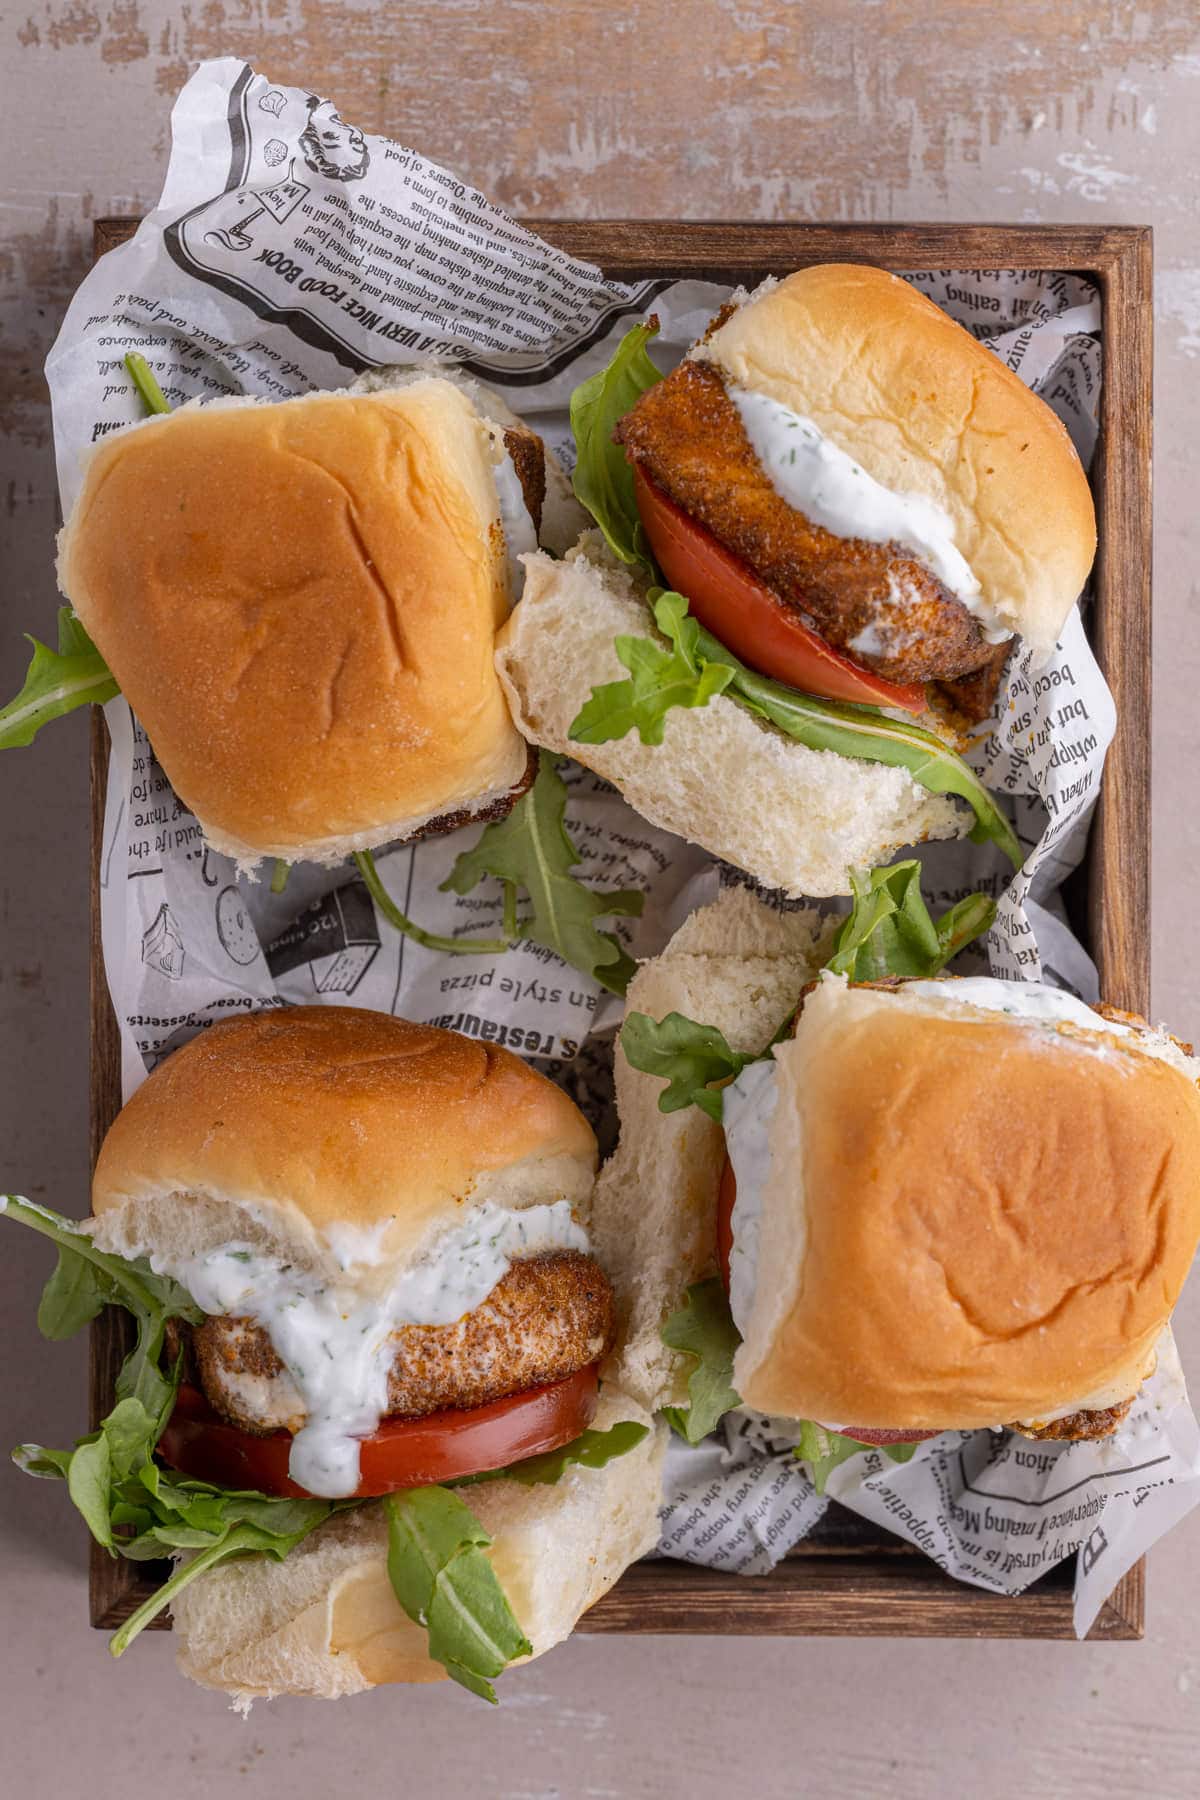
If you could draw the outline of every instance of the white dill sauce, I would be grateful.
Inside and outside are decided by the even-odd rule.
[[[588,1251],[588,1239],[565,1200],[512,1212],[487,1201],[460,1225],[440,1237],[423,1259],[406,1269],[389,1290],[371,1295],[348,1283],[326,1284],[240,1243],[178,1261],[151,1256],[152,1268],[180,1280],[206,1315],[248,1317],[265,1331],[303,1401],[306,1419],[292,1441],[289,1462],[290,1478],[311,1493],[332,1499],[353,1495],[359,1480],[359,1439],[374,1433],[386,1412],[392,1331],[406,1325],[449,1325],[481,1305],[516,1260],[550,1250]]]
[[[1070,1023],[1091,1031],[1116,1036],[1133,1036],[1129,1027],[1100,1016],[1083,1001],[1067,991],[1036,982],[1018,981],[979,976],[944,980],[923,980],[912,985],[913,995],[919,1000],[929,997],[1049,1023]]]
[[[757,1282],[759,1242],[764,1192],[771,1169],[770,1128],[778,1100],[777,1066],[772,1059],[750,1063],[722,1093],[725,1145],[736,1180],[736,1196],[732,1217],[729,1294],[732,1317],[744,1337],[753,1308]]]
[[[767,395],[731,383],[727,388],[757,458],[779,496],[814,523],[835,535],[879,544],[894,543],[909,551],[944,584],[978,620],[987,641],[999,643],[1012,637],[982,601],[980,583],[954,543],[954,525],[948,513],[924,495],[896,493],[879,483],[811,421]]]
[[[503,444],[503,439],[497,436],[496,443],[502,454],[492,467],[507,558],[509,596],[515,601],[522,587],[522,569],[519,559],[523,554],[535,552],[538,547],[537,532],[525,501],[523,489],[512,458]]]

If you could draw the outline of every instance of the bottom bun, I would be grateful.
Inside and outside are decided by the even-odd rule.
[[[484,825],[505,819],[532,785],[538,769],[537,748],[516,743],[512,747],[514,757],[503,784],[464,798],[453,809],[391,820],[347,836],[301,844],[278,845],[266,848],[247,844],[205,822],[204,837],[210,847],[234,860],[240,870],[254,871],[267,858],[276,857],[287,862],[305,860],[332,869],[357,852],[399,848],[432,837],[447,835],[468,825]]]
[[[687,1287],[717,1273],[716,1207],[725,1151],[722,1127],[694,1106],[664,1115],[657,1104],[665,1081],[629,1066],[618,1041],[614,1072],[621,1133],[617,1149],[598,1175],[592,1236],[595,1252],[611,1275],[618,1298],[618,1342],[608,1369],[614,1382],[648,1408],[687,1403],[687,1379],[695,1364],[664,1345],[660,1333],[665,1318],[683,1304]],[[766,1047],[828,955],[836,924],[809,908],[779,911],[743,888],[732,888],[685,920],[659,957],[642,965],[629,987],[626,1008],[660,1019],[673,1010],[720,1030],[736,1051],[756,1055]]]
[[[662,744],[645,746],[636,733],[602,744],[577,744],[569,739],[570,726],[595,687],[626,676],[613,644],[617,636],[657,637],[653,620],[630,575],[607,557],[598,533],[589,533],[563,562],[540,553],[527,556],[524,595],[497,639],[497,667],[514,719],[526,738],[578,760],[614,784],[648,822],[677,834],[794,897],[849,894],[849,870],[885,863],[904,845],[962,835],[973,823],[967,809],[918,785],[906,770],[807,748],[720,694],[702,708],[675,707],[666,716]]]
[[[228,1563],[181,1591],[174,1610],[178,1666],[193,1682],[229,1693],[239,1707],[280,1695],[337,1698],[388,1683],[423,1683],[445,1679],[445,1670],[429,1657],[425,1631],[404,1614],[387,1579],[387,1521],[382,1505],[371,1504],[334,1516],[279,1563],[259,1556]],[[638,1447],[600,1469],[571,1468],[555,1485],[531,1486],[503,1480],[464,1490],[464,1497],[494,1541],[489,1556],[518,1621],[539,1656],[567,1637],[581,1615],[612,1586],[627,1566],[655,1546],[666,1430],[659,1422]],[[625,1419],[652,1424],[643,1410],[609,1386],[603,1393],[593,1428],[603,1429]]]

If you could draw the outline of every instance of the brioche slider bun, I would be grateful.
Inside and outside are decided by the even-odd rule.
[[[824,975],[805,997],[794,1032],[725,1093],[723,1127],[692,1107],[666,1115],[657,1108],[663,1081],[616,1058],[622,1140],[597,1185],[608,1237],[602,1246],[624,1299],[626,1325],[610,1373],[645,1405],[686,1404],[690,1362],[663,1347],[658,1330],[691,1284],[719,1273],[717,1214],[726,1153],[737,1177],[728,1286],[740,1337],[732,1381],[746,1406],[777,1416],[902,1435],[1011,1424],[1056,1436],[1104,1435],[1149,1372],[1200,1237],[1200,1065],[1163,1032],[1091,1009],[1039,984],[947,979],[878,990]],[[741,889],[694,915],[630,986],[629,1008],[660,1019],[673,1010],[715,1027],[744,1055],[764,1052],[827,956],[832,928],[811,912],[778,913]],[[639,1205],[620,1216],[620,1196],[636,1188]]]
[[[1049,655],[1087,578],[1096,550],[1096,515],[1087,479],[1063,422],[998,357],[906,280],[864,264],[820,264],[763,284],[692,353],[717,367],[729,383],[769,397],[810,421],[876,481],[894,493],[917,495],[937,505],[952,521],[954,543],[979,582],[979,608],[992,625],[1021,637],[1039,659]]]
[[[287,1497],[364,1498],[495,1469],[562,1446],[588,1428],[597,1400],[599,1363],[613,1341],[614,1295],[588,1235],[596,1151],[592,1129],[567,1095],[507,1051],[443,1030],[351,1008],[319,1007],[267,1012],[214,1027],[163,1063],[129,1102],[104,1140],[94,1179],[94,1236],[103,1249],[138,1258],[182,1283],[203,1315],[178,1329],[186,1370],[178,1402],[158,1444],[164,1459],[192,1477]]]
[[[130,1257],[148,1250],[182,1259],[239,1239],[319,1274],[358,1269],[371,1283],[390,1279],[421,1254],[430,1240],[488,1201],[511,1210],[565,1198],[587,1218],[597,1157],[592,1129],[569,1097],[511,1052],[450,1031],[352,1007],[316,1006],[268,1010],[218,1024],[187,1043],[162,1063],[128,1101],[103,1141],[93,1180],[94,1233],[102,1248]]]
[[[494,638],[512,603],[499,481],[513,488],[503,434],[452,382],[427,377],[378,393],[320,393],[272,404],[246,400],[193,404],[106,437],[89,455],[80,494],[59,541],[59,581],[138,717],[177,793],[197,816],[212,846],[250,864],[265,857],[336,862],[352,852],[501,809],[526,774],[528,752],[508,713],[493,665]]]
[[[767,1412],[881,1430],[969,1429],[1015,1422],[1036,1427],[1077,1412],[1106,1410],[1134,1396],[1148,1371],[1200,1239],[1200,1071],[1159,1033],[1114,1029],[1097,1014],[1094,1027],[983,1007],[954,997],[957,982],[908,983],[891,992],[849,986],[843,978],[825,977],[806,999],[793,1037],[776,1048],[777,1089],[747,1302],[738,1305],[738,1275],[733,1276],[734,1313],[743,1336],[733,1379],[746,1404]]]
[[[599,1468],[568,1466],[552,1484],[497,1478],[463,1490],[467,1504],[493,1541],[487,1553],[535,1656],[567,1636],[580,1614],[656,1541],[665,1429],[609,1383],[597,1393],[598,1365],[612,1339],[613,1293],[593,1250],[594,1135],[572,1100],[506,1049],[365,1010],[328,1006],[264,1012],[217,1025],[178,1050],[135,1093],[109,1131],[96,1166],[91,1230],[97,1246],[176,1276],[208,1317],[177,1326],[169,1355],[184,1357],[182,1387],[156,1453],[182,1473],[227,1488],[366,1499],[326,1520],[283,1559],[251,1556],[199,1576],[173,1602],[182,1672],[241,1700],[279,1693],[334,1697],[386,1682],[428,1682],[444,1675],[387,1576],[387,1515],[375,1496],[509,1467],[624,1421],[647,1427],[640,1441]],[[304,1469],[342,1471],[327,1434],[352,1441],[354,1475],[341,1487],[305,1480]],[[377,1342],[386,1402],[359,1345]],[[395,1307],[412,1280],[427,1313]],[[235,1290],[208,1286],[210,1268],[234,1272]],[[304,1432],[316,1429],[318,1455],[296,1462]]]

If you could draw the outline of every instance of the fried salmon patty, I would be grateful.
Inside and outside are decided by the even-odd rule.
[[[594,1259],[577,1251],[555,1251],[515,1262],[480,1306],[446,1326],[408,1325],[393,1332],[394,1358],[388,1380],[388,1417],[421,1417],[438,1410],[472,1408],[561,1379],[598,1360],[612,1346],[614,1305],[610,1282]],[[227,1419],[249,1431],[298,1430],[306,1417],[298,1391],[262,1327],[243,1317],[212,1316],[191,1331],[190,1347],[196,1375],[211,1405]]]
[[[932,572],[900,546],[840,537],[811,522],[779,495],[757,457],[719,371],[709,363],[688,360],[647,390],[617,426],[613,436],[656,486],[750,568],[834,648],[886,678],[901,683],[955,679],[979,668],[995,655],[975,618]]]
[[[506,428],[503,432],[504,445],[513,463],[521,488],[524,501],[536,531],[540,531],[546,484],[544,445],[540,437],[525,426]]]
[[[1109,1408],[1077,1411],[1039,1427],[1012,1424],[1009,1428],[1032,1440],[1068,1440],[1073,1441],[1101,1439],[1110,1435],[1127,1415],[1133,1403],[1133,1396]]]

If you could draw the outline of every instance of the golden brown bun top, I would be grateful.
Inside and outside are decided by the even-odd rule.
[[[145,729],[171,782],[215,846],[249,861],[261,856],[336,858],[510,789],[526,761],[493,668],[493,637],[509,611],[507,563],[493,468],[500,451],[466,395],[448,382],[427,377],[399,390],[368,395],[319,394],[273,404],[237,403],[190,406],[104,439],[89,458],[82,492],[60,541],[60,581]]]
[[[392,1263],[419,1251],[432,1232],[462,1220],[464,1209],[487,1197],[505,1205],[590,1196],[596,1142],[586,1120],[566,1095],[510,1052],[448,1031],[357,1008],[322,1006],[265,1011],[212,1027],[161,1063],[120,1112],[102,1145],[93,1180],[93,1210],[106,1237],[120,1225],[109,1212],[137,1215],[129,1233],[177,1240],[181,1216],[216,1199],[263,1210],[284,1238],[327,1237],[331,1228],[351,1227]],[[174,1197],[164,1214],[152,1208],[164,1195]]]
[[[743,304],[700,351],[739,384],[764,393],[811,420],[875,479],[895,492],[921,494],[941,506],[953,520],[955,542],[981,584],[983,600],[1043,657],[1052,647],[1090,571],[1097,541],[1094,508],[1087,479],[1063,423],[1002,361],[908,282],[865,264],[824,264],[800,270]]]
[[[840,1425],[934,1430],[1047,1419],[1094,1395],[1135,1393],[1186,1276],[1200,1236],[1200,1091],[1183,1066],[1147,1054],[1132,1040],[959,1007],[923,1007],[916,989],[886,995],[826,981],[806,1001],[795,1038],[778,1048],[780,1096],[772,1127],[772,1164],[758,1253],[760,1277],[734,1380],[746,1402],[764,1411]]]

